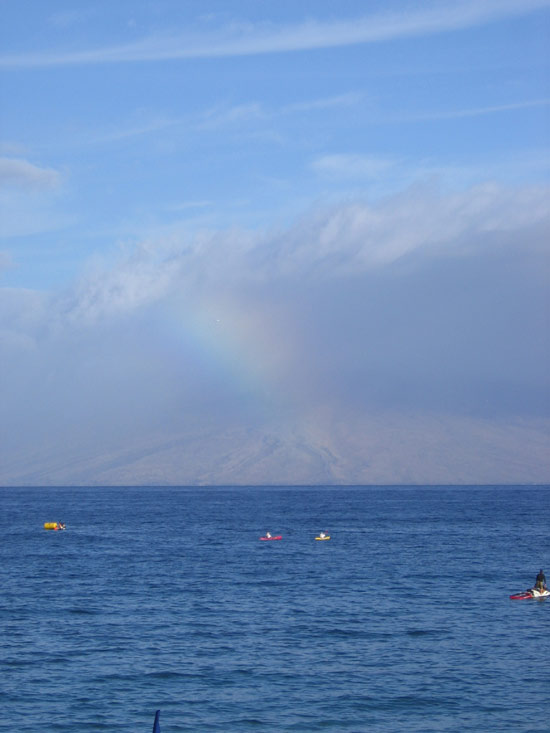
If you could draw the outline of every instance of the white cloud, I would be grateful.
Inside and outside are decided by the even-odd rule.
[[[56,187],[60,184],[61,177],[59,172],[52,169],[40,167],[24,159],[0,157],[0,187],[14,187],[34,190],[39,189],[51,189]]]
[[[334,274],[355,272],[389,264],[414,251],[445,252],[447,248],[467,245],[469,240],[475,241],[481,234],[491,231],[507,232],[550,221],[550,199],[547,187],[518,190],[505,189],[492,184],[483,184],[464,191],[445,195],[422,187],[412,187],[406,191],[372,205],[360,202],[337,206],[332,211],[320,213],[317,219],[306,223],[309,233],[301,231],[294,254],[302,260],[303,268],[313,256],[328,258],[327,269]],[[309,246],[298,242],[309,242]]]
[[[549,6],[550,0],[464,0],[460,2],[447,2],[429,7],[420,6],[411,11],[409,6],[400,12],[389,12],[341,21],[310,21],[290,26],[275,26],[271,24],[235,24],[208,34],[167,35],[148,38],[127,45],[77,52],[48,52],[6,56],[0,58],[0,67],[16,68],[84,64],[112,63],[192,58],[206,58],[288,52],[387,41],[399,38],[422,36],[465,29],[528,13]]]
[[[181,263],[167,254],[162,259],[142,248],[121,259],[114,267],[95,265],[77,284],[75,289],[61,296],[57,307],[60,317],[59,325],[63,328],[63,322],[89,324],[131,314],[145,306],[159,300],[171,290]]]
[[[498,233],[504,243],[517,233],[518,249],[524,247],[521,233],[537,229],[541,231],[550,225],[550,195],[547,187],[506,189],[490,183],[463,191],[445,194],[429,188],[413,187],[373,204],[360,200],[321,208],[306,215],[285,230],[275,233],[236,230],[192,232],[181,229],[150,236],[140,247],[120,254],[118,260],[94,264],[74,288],[60,299],[58,309],[61,320],[73,323],[91,323],[129,316],[152,304],[176,298],[217,299],[224,292],[230,300],[250,288],[274,287],[283,281],[328,282],[380,271],[406,256],[419,263],[427,259],[482,256],[486,236]],[[494,246],[494,238],[488,237],[487,246]]]
[[[511,236],[519,253],[529,246],[544,249],[546,240],[532,232],[544,232],[550,224],[550,196],[547,186],[508,190],[491,183],[458,192],[446,193],[420,186],[413,187],[375,203],[358,200],[319,208],[306,214],[289,227],[278,232],[242,231],[193,231],[182,228],[151,235],[140,246],[121,251],[115,259],[93,261],[84,275],[74,286],[49,302],[53,321],[63,330],[63,324],[89,324],[129,317],[154,304],[176,298],[214,300],[224,293],[231,300],[250,290],[260,293],[264,287],[277,288],[283,282],[318,283],[339,282],[348,277],[375,274],[406,256],[421,267],[424,261],[482,256],[485,247],[494,248],[500,240],[507,247]],[[188,202],[200,206],[208,202]]]

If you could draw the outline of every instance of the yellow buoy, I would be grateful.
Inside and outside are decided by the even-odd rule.
[[[47,522],[45,523],[44,524],[44,529],[47,530],[60,530],[65,529],[65,525],[63,523],[57,522]]]

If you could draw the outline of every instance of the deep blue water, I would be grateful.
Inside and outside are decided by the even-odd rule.
[[[550,578],[550,487],[433,488],[250,488],[66,488],[0,489],[0,508],[3,519],[0,612],[0,730],[21,733],[112,731],[151,732],[155,709],[161,708],[161,733],[184,731],[490,731],[549,731],[550,694],[550,601],[509,601],[509,594],[532,585],[541,566]],[[44,531],[44,521],[66,521],[66,532]],[[284,535],[281,542],[259,542],[266,530]],[[331,533],[329,543],[313,540],[321,529]]]

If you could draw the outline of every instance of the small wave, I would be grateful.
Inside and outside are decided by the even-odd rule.
[[[194,679],[201,675],[199,675],[187,672],[181,672],[165,670],[167,671],[163,671],[151,672],[144,675],[145,678],[150,679],[170,680],[183,679]]]
[[[415,637],[436,636],[448,636],[449,632],[447,630],[439,629],[407,629],[405,632],[407,636]]]
[[[328,630],[319,630],[319,635],[345,639],[352,639],[383,640],[388,640],[395,637],[396,634],[385,632],[377,632],[361,629],[345,629],[335,628]]]

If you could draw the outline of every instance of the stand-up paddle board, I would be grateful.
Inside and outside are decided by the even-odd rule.
[[[550,596],[550,591],[548,590],[539,591],[538,589],[533,588],[510,596],[510,600],[520,600],[538,598],[545,598]]]

